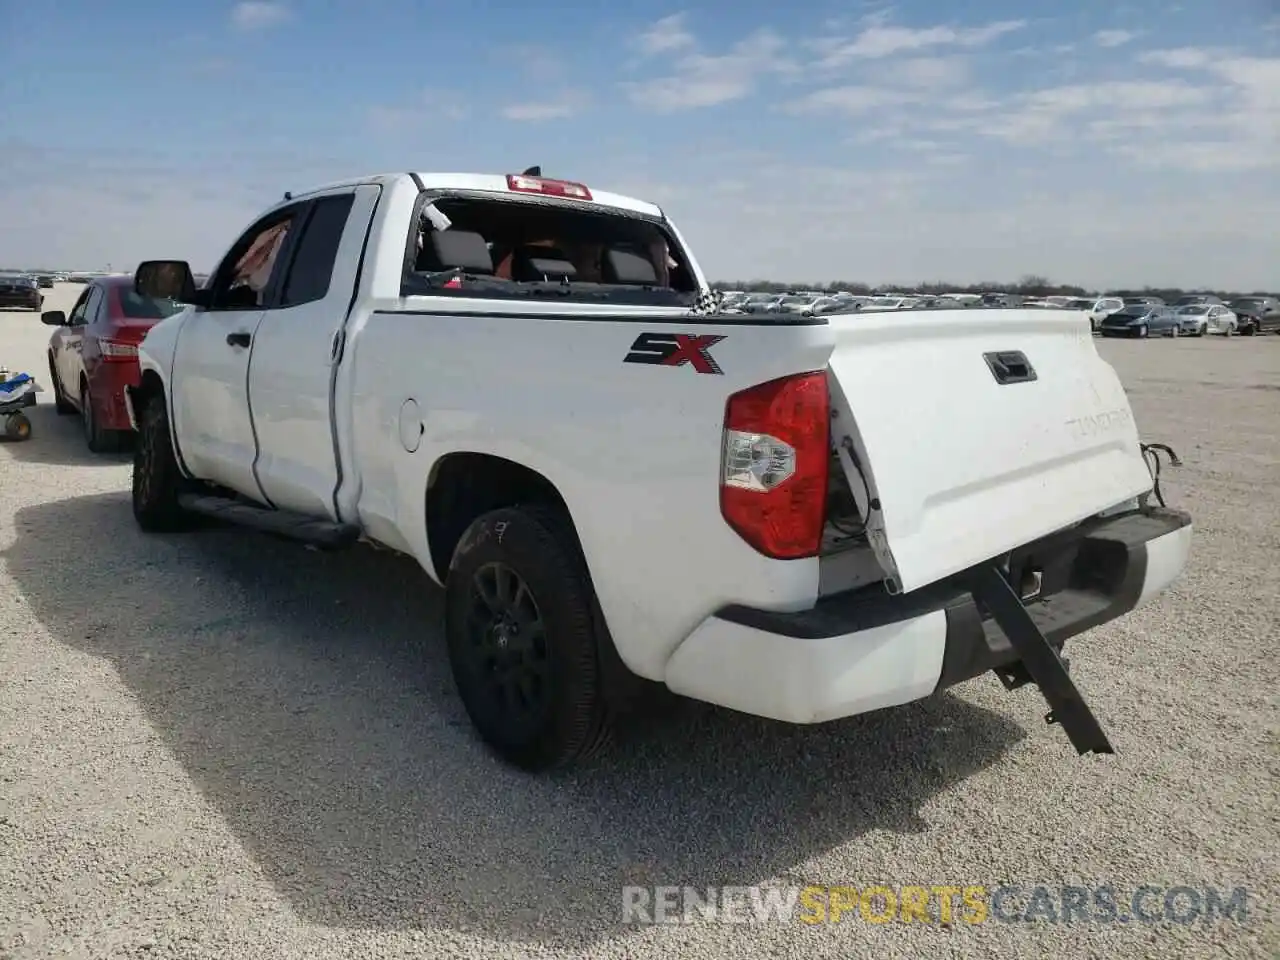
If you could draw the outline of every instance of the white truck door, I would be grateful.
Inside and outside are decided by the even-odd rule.
[[[248,371],[253,342],[282,267],[296,221],[305,204],[300,203],[274,211],[251,226],[233,246],[213,275],[210,306],[194,310],[180,329],[172,373],[171,409],[183,459],[191,472],[200,479],[215,482],[258,501],[265,499],[254,473],[257,446],[248,398]]]
[[[310,197],[300,220],[296,243],[291,246],[288,267],[256,334],[248,378],[250,399],[257,436],[257,477],[269,502],[280,508],[338,520],[333,498],[340,479],[332,403],[334,373],[342,351],[342,334],[360,272],[370,224],[382,188],[376,185],[364,185]]]

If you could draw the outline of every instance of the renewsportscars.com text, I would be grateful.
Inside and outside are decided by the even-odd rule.
[[[632,886],[622,888],[622,923],[631,924],[746,923],[804,923],[812,925],[857,922],[880,924],[893,922],[974,925],[992,922],[1007,923],[1089,924],[1132,923],[1140,924],[1243,923],[1248,919],[1249,895],[1245,887],[1223,888],[1201,885],[1140,885],[1126,890],[1115,886],[1041,885],[877,885],[704,887]]]

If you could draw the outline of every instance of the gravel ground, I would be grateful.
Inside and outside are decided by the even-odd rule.
[[[88,455],[74,419],[54,415],[43,353],[48,331],[32,313],[0,315],[0,362],[36,374],[45,388],[30,442],[0,446],[0,615],[0,957],[619,957],[1084,956],[1273,957],[1280,951],[1277,709],[1280,582],[1280,338],[1101,343],[1128,384],[1145,436],[1174,444],[1187,466],[1165,474],[1168,498],[1194,512],[1198,532],[1191,569],[1166,597],[1072,645],[1073,671],[1120,752],[1111,758],[1076,758],[1032,687],[1010,694],[985,677],[929,702],[818,728],[792,729],[685,702],[624,741],[598,765],[559,778],[528,779],[499,766],[477,743],[453,693],[438,629],[441,598],[409,561],[364,549],[329,557],[231,529],[174,537],[143,537],[129,516],[127,457]],[[631,927],[618,924],[622,884],[858,884],[947,884],[1210,884],[1251,889],[1247,921],[1208,924],[870,924]],[[77,287],[62,287],[45,304],[68,309]]]

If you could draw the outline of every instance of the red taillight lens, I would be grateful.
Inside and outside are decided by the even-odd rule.
[[[724,427],[720,502],[723,518],[749,544],[764,555],[781,560],[816,556],[820,550],[825,519],[829,462],[829,396],[825,372],[812,372],[770,381],[732,395],[727,403]]]
[[[520,175],[507,175],[507,183],[510,190],[517,192],[536,193],[545,195],[592,201],[592,195],[585,185],[573,182]]]
[[[137,344],[102,338],[98,342],[102,358],[107,361],[125,361],[137,359]]]

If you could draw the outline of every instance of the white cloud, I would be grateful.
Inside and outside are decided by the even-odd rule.
[[[678,13],[660,19],[640,35],[637,41],[637,46],[644,55],[652,56],[682,51],[694,47],[695,39],[686,27],[686,14]]]
[[[290,17],[290,11],[284,4],[259,0],[242,0],[233,7],[231,13],[231,22],[236,28],[247,31],[260,30],[282,23]]]
[[[409,130],[417,130],[425,123],[463,120],[469,115],[469,107],[463,95],[454,91],[431,89],[424,91],[408,102],[399,104],[381,104],[370,107],[367,116],[368,122],[375,130],[385,133],[397,133]]]
[[[1116,48],[1131,42],[1138,37],[1138,33],[1120,29],[1108,29],[1096,32],[1093,36],[1094,44],[1104,48]]]
[[[896,83],[920,89],[937,89],[961,86],[969,82],[972,74],[972,65],[968,59],[961,57],[919,57],[896,62],[890,78]]]
[[[589,98],[585,93],[570,90],[550,99],[528,101],[507,105],[501,111],[503,117],[509,120],[521,122],[538,122],[571,117],[582,111],[589,102]]]
[[[1206,66],[1211,61],[1212,57],[1208,51],[1195,48],[1178,48],[1174,49],[1151,51],[1141,54],[1138,58],[1140,62],[1177,69],[1192,69]]]
[[[696,45],[676,60],[670,75],[623,85],[632,103],[644,110],[657,113],[666,113],[714,106],[740,99],[753,92],[759,77],[768,74],[789,74],[795,72],[796,66],[783,55],[786,45],[783,39],[771,30],[763,29],[738,42],[726,54],[710,55],[701,52]]]
[[[818,47],[826,53],[820,65],[829,68],[839,67],[857,59],[875,59],[933,48],[950,46],[972,48],[984,46],[1006,35],[1022,29],[1026,26],[1026,20],[1007,20],[995,22],[978,27],[960,28],[945,25],[919,29],[879,24],[868,27],[852,39],[826,39],[818,41]]]

